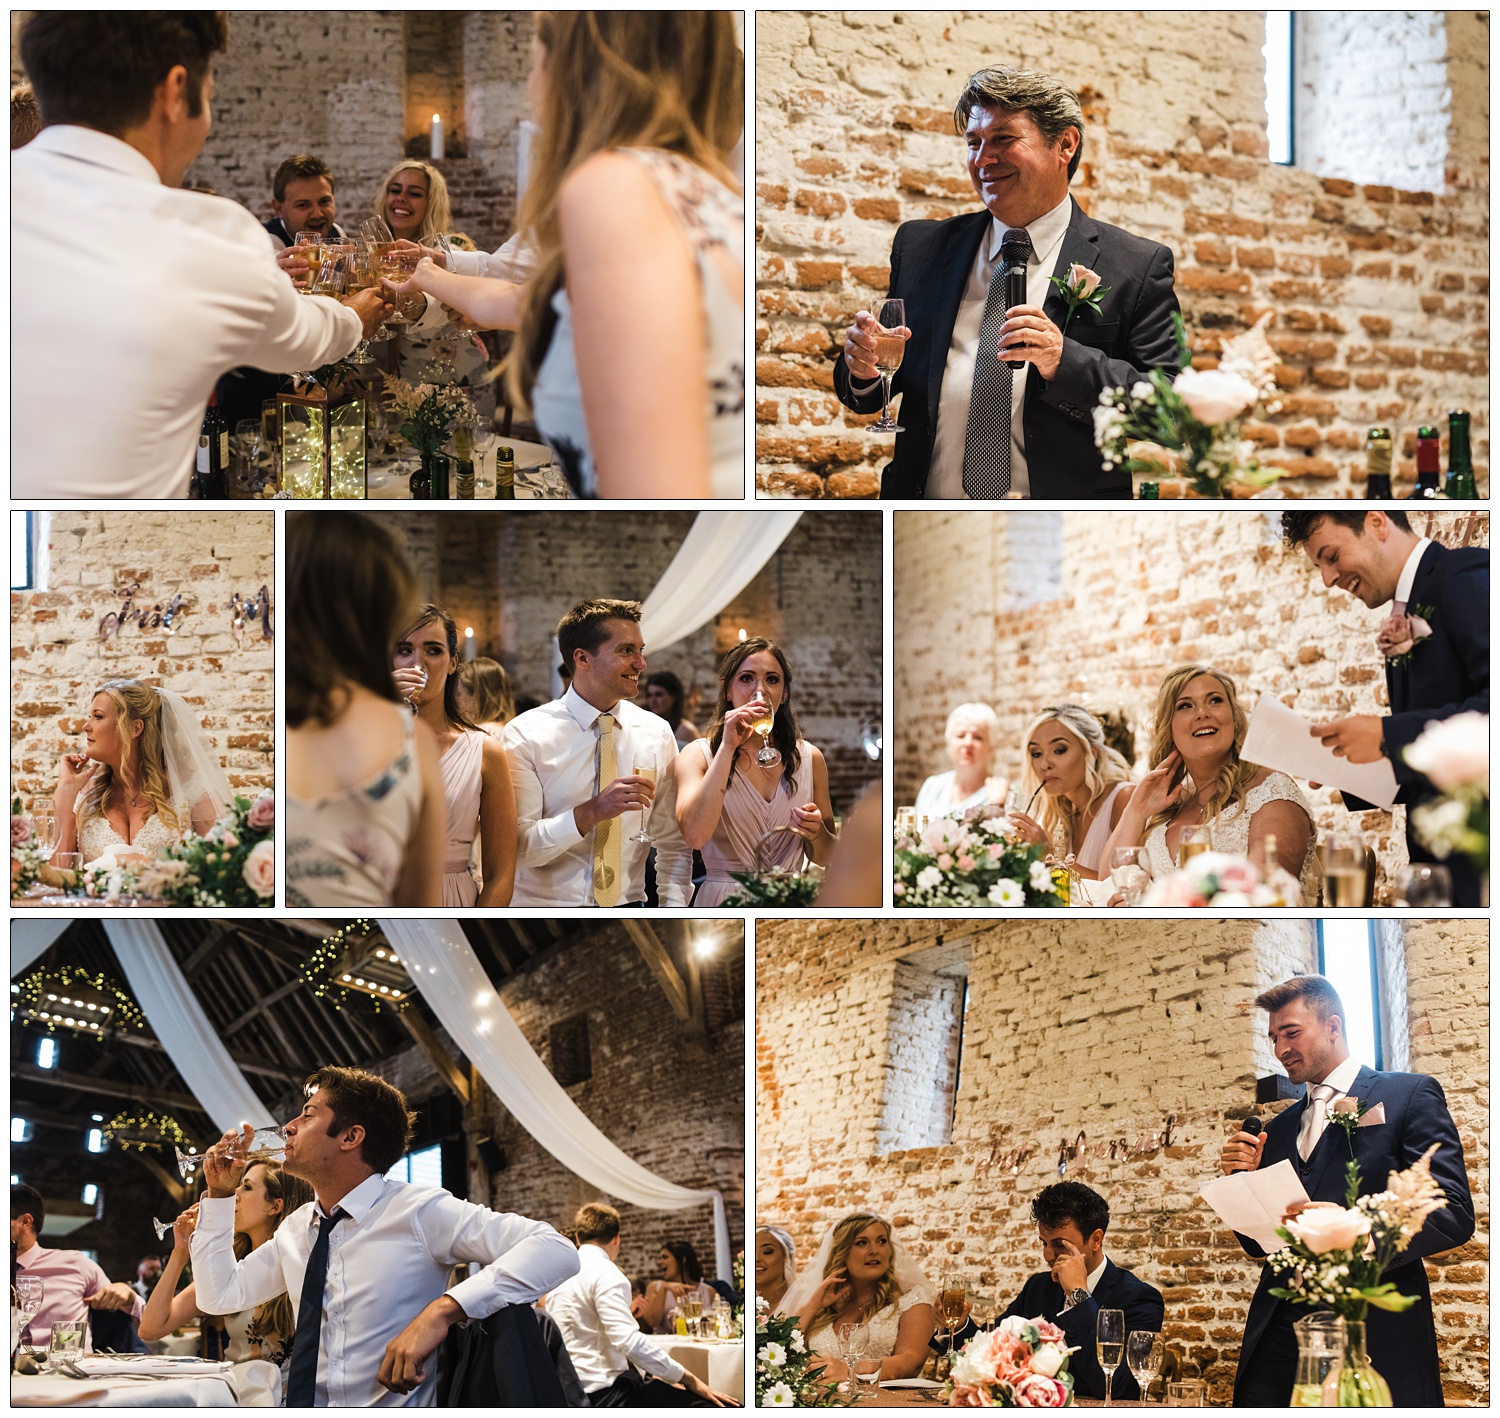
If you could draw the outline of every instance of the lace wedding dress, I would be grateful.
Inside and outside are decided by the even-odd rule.
[[[865,1322],[869,1337],[861,1359],[871,1360],[888,1358],[895,1353],[901,1317],[912,1307],[920,1304],[935,1305],[935,1298],[925,1285],[901,1293],[896,1302],[878,1311]],[[826,1358],[839,1358],[838,1339],[833,1323],[817,1330],[807,1341],[811,1352]]]
[[[1272,801],[1287,801],[1296,805],[1309,818],[1310,834],[1299,877],[1303,906],[1316,905],[1320,898],[1323,873],[1317,849],[1316,830],[1310,805],[1293,780],[1281,773],[1272,771],[1264,781],[1247,794],[1243,810],[1231,806],[1212,825],[1213,851],[1248,857],[1251,826],[1255,814]],[[1166,842],[1166,823],[1152,829],[1145,841],[1152,878],[1159,881],[1176,870],[1176,863],[1168,852]]]
[[[79,838],[80,850],[86,864],[97,860],[112,848],[117,852],[138,853],[152,858],[180,842],[183,835],[181,831],[169,828],[154,812],[136,834],[134,841],[129,842],[102,816],[92,818],[82,826]]]

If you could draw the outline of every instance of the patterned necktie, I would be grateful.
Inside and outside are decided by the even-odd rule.
[[[596,905],[606,908],[618,905],[621,892],[621,818],[615,817],[598,822],[594,830],[593,867],[593,899]],[[597,792],[601,791],[618,777],[614,716],[601,713],[595,721],[600,731],[599,743]]]
[[[308,1260],[301,1292],[289,1367],[285,1402],[288,1407],[314,1407],[325,1288],[329,1259],[329,1246],[332,1228],[349,1215],[339,1207],[329,1216],[320,1220],[319,1234]]]
[[[1325,1126],[1327,1105],[1337,1094],[1337,1090],[1326,1084],[1314,1084],[1309,1088],[1309,1103],[1305,1115],[1303,1132],[1299,1140],[1299,1153],[1304,1161],[1308,1159],[1318,1143]]]
[[[1013,370],[998,355],[1000,328],[1005,322],[1007,266],[1003,258],[996,263],[987,295],[978,340],[966,435],[962,487],[970,499],[994,499],[1006,496],[1011,486]],[[1023,229],[1007,229],[1001,246],[1024,244],[1029,262],[1031,254],[1030,238]]]

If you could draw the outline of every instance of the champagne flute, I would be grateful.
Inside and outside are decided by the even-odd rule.
[[[1133,1331],[1128,1336],[1126,1358],[1128,1367],[1138,1384],[1142,1401],[1147,1401],[1150,1385],[1160,1370],[1162,1357],[1161,1335],[1153,1331]]]
[[[1212,850],[1212,842],[1211,829],[1205,824],[1185,827],[1179,839],[1178,856],[1179,869],[1185,868],[1193,857]]]
[[[890,380],[902,363],[906,341],[903,335],[892,333],[906,325],[903,299],[889,299],[881,305],[875,337],[875,363],[882,382],[882,418],[868,427],[871,431],[886,432],[901,432],[904,428],[895,422],[890,411]]]
[[[1096,1330],[1099,1365],[1106,1373],[1104,1407],[1110,1405],[1113,1374],[1121,1363],[1124,1353],[1125,1330],[1123,1309],[1099,1309]]]
[[[1116,889],[1121,892],[1127,905],[1133,907],[1139,905],[1150,875],[1146,850],[1142,847],[1132,846],[1113,849],[1110,862],[1110,878]]]
[[[310,294],[318,276],[326,255],[322,234],[303,230],[296,235],[294,245],[309,265],[308,275],[300,289],[302,294]]]
[[[285,1131],[279,1126],[256,1128],[247,1140],[241,1131],[227,1148],[228,1155],[234,1160],[248,1165],[257,1162],[285,1160]],[[180,1175],[186,1180],[191,1179],[192,1173],[203,1162],[202,1154],[183,1151],[180,1147],[175,1149]]]
[[[1353,834],[1335,832],[1324,838],[1320,848],[1325,874],[1325,893],[1328,905],[1335,908],[1363,907],[1366,877],[1365,864],[1365,850],[1362,840]]]
[[[57,823],[54,815],[50,813],[39,813],[32,816],[32,846],[45,857],[50,858],[57,842]]]
[[[957,1277],[948,1277],[943,1281],[939,1297],[939,1311],[943,1327],[947,1336],[947,1356],[951,1366],[956,1331],[963,1323],[967,1298],[965,1287]]]
[[[865,1345],[865,1334],[862,1327],[851,1320],[837,1330],[839,1355],[847,1370],[846,1378],[838,1385],[838,1392],[853,1396],[858,1382],[857,1366],[864,1353]]]
[[[771,767],[781,763],[782,755],[770,742],[770,736],[773,730],[775,710],[766,697],[758,694],[751,702],[749,707],[760,711],[752,721],[751,726],[752,731],[760,736],[763,744],[756,755],[756,762],[763,767]]]
[[[446,234],[438,233],[428,238],[432,246],[444,256],[443,266],[446,271],[452,269],[448,259],[454,249],[450,239]],[[463,340],[471,339],[477,332],[469,323],[467,316],[459,310],[452,319],[456,334]]]
[[[175,1221],[168,1221],[164,1222],[153,1216],[151,1225],[159,1242],[163,1240],[167,1232],[171,1231],[175,1225]]]
[[[633,776],[646,779],[655,785],[657,781],[657,764],[655,754],[648,749],[637,750],[634,757],[632,772]],[[654,839],[647,830],[650,807],[640,810],[640,823],[638,831],[630,837],[630,841],[650,845],[654,843]],[[699,1307],[701,1313],[701,1301]]]

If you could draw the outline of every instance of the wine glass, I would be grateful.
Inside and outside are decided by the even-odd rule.
[[[1124,897],[1127,906],[1138,906],[1150,877],[1147,852],[1143,847],[1132,846],[1112,849],[1110,862],[1110,877],[1114,886]]]
[[[32,846],[45,857],[50,858],[57,841],[57,825],[55,816],[49,812],[33,814],[32,823]]]
[[[944,1279],[939,1294],[939,1312],[942,1325],[947,1337],[947,1356],[951,1366],[956,1331],[964,1323],[967,1300],[966,1290],[960,1278],[951,1276]]]
[[[1211,828],[1206,824],[1200,824],[1185,827],[1179,839],[1178,852],[1178,869],[1186,868],[1193,857],[1212,850],[1212,837]]]
[[[858,1380],[857,1366],[865,1351],[867,1331],[856,1322],[850,1321],[839,1328],[836,1333],[840,1358],[847,1370],[846,1378],[838,1385],[838,1392],[853,1397]]]
[[[163,1240],[167,1232],[171,1231],[175,1225],[175,1221],[168,1221],[164,1222],[153,1216],[151,1225],[159,1242]]]
[[[1399,907],[1446,908],[1452,905],[1451,874],[1446,866],[1415,862],[1402,869],[1397,880],[1394,904]]]
[[[452,255],[453,248],[450,239],[446,234],[438,233],[427,238],[432,246],[444,256],[443,269],[452,270],[448,258]],[[478,332],[469,323],[467,316],[459,310],[452,318],[451,322],[458,337],[464,340],[470,339]]]
[[[1365,848],[1362,840],[1354,834],[1335,832],[1327,835],[1319,845],[1325,876],[1325,896],[1328,905],[1335,908],[1361,907],[1366,904],[1364,898],[1366,879]]]
[[[646,779],[655,785],[657,778],[657,765],[655,756],[649,749],[641,749],[634,755],[632,772],[633,776]],[[647,830],[649,807],[641,810],[639,830],[628,839],[634,842],[650,845],[654,843],[654,839]]]
[[[875,362],[882,384],[882,418],[868,428],[883,433],[904,431],[902,426],[895,422],[890,413],[890,384],[892,376],[901,366],[907,337],[893,332],[906,327],[904,301],[900,299],[890,299],[882,303],[878,317],[878,327],[874,337],[876,347]]]
[[[770,736],[773,730],[775,710],[763,695],[757,695],[751,702],[750,707],[760,711],[752,721],[751,730],[762,738],[762,745],[756,755],[756,762],[763,767],[772,767],[781,762],[782,755],[770,742]]]
[[[267,1161],[282,1161],[285,1157],[285,1133],[279,1125],[255,1129],[248,1139],[241,1132],[227,1148],[228,1155],[234,1160],[248,1164]],[[194,1151],[184,1152],[179,1146],[175,1151],[180,1175],[186,1180],[191,1180],[193,1172],[203,1161],[202,1155]]]
[[[299,290],[304,294],[310,294],[325,259],[324,239],[321,234],[303,230],[296,235],[294,245],[307,262],[309,267],[308,275]]]
[[[1123,1357],[1125,1336],[1124,1311],[1117,1309],[1099,1309],[1096,1330],[1099,1365],[1106,1372],[1105,1407],[1110,1405],[1113,1374],[1119,1366]]]
[[[490,456],[498,444],[500,436],[491,423],[487,422],[472,431],[476,470],[475,491],[476,498],[494,497],[494,479],[492,474],[484,472],[486,467],[494,469]]]
[[[12,1350],[17,1347],[42,1305],[45,1295],[45,1285],[41,1278],[18,1271],[12,1285],[14,1299],[13,1322],[14,1328]]]
[[[1161,1334],[1153,1331],[1133,1331],[1128,1336],[1126,1356],[1127,1365],[1139,1386],[1142,1401],[1146,1401],[1151,1383],[1160,1371],[1162,1356]]]

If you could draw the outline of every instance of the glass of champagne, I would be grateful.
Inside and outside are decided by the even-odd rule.
[[[632,771],[633,776],[645,779],[655,785],[657,781],[657,765],[655,755],[649,750],[643,749],[637,751],[634,757]],[[647,830],[650,807],[640,810],[640,824],[637,832],[630,837],[630,841],[650,845],[654,843],[654,839]]]
[[[1162,1347],[1160,1334],[1152,1331],[1133,1331],[1128,1336],[1126,1359],[1127,1365],[1139,1385],[1142,1402],[1148,1401],[1149,1389],[1161,1366]]]
[[[869,426],[870,430],[884,433],[904,431],[902,426],[895,422],[890,412],[890,386],[892,377],[899,369],[903,360],[906,339],[902,334],[892,333],[906,327],[904,300],[890,299],[881,304],[875,336],[875,363],[880,375],[882,387],[882,415],[880,420]]]
[[[1147,852],[1142,846],[1115,848],[1111,853],[1110,866],[1110,877],[1115,888],[1123,895],[1126,905],[1132,907],[1139,906],[1150,877]]]
[[[248,1165],[258,1162],[284,1161],[286,1141],[284,1130],[279,1126],[256,1128],[247,1139],[242,1131],[226,1149],[231,1159]],[[203,1161],[202,1155],[176,1148],[176,1157],[180,1174],[186,1180],[191,1179],[193,1172]]]
[[[446,270],[452,269],[449,259],[454,248],[449,237],[445,234],[437,233],[428,238],[433,249],[442,256],[441,266]],[[456,335],[463,340],[471,339],[477,332],[463,312],[457,310],[451,321]]]
[[[1178,857],[1179,869],[1186,867],[1193,857],[1212,850],[1212,837],[1211,828],[1205,823],[1184,828],[1179,840]]]
[[[1104,1406],[1110,1406],[1113,1374],[1120,1365],[1124,1356],[1125,1329],[1123,1309],[1099,1309],[1096,1331],[1099,1364],[1106,1374],[1106,1381]]]
[[[320,233],[305,231],[297,233],[294,244],[300,254],[307,261],[309,268],[308,274],[300,289],[302,294],[310,294],[319,274],[326,255],[323,238]]]
[[[770,742],[770,736],[773,730],[775,711],[768,699],[759,694],[751,702],[749,708],[760,710],[750,724],[752,731],[761,737],[762,744],[756,755],[756,762],[763,767],[773,767],[781,762],[783,756]]]
[[[966,1316],[967,1297],[965,1288],[959,1278],[950,1276],[943,1281],[939,1296],[939,1311],[942,1324],[947,1336],[947,1355],[951,1366],[956,1331],[962,1326]]]
[[[1325,874],[1325,892],[1328,905],[1335,908],[1363,907],[1366,878],[1365,849],[1362,840],[1353,834],[1337,832],[1325,837],[1319,847]]]

